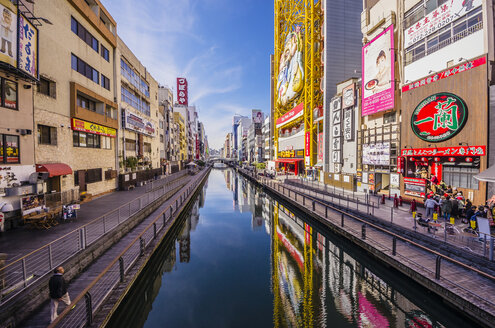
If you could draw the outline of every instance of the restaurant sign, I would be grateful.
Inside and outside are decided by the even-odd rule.
[[[154,124],[150,121],[140,116],[129,111],[125,111],[124,114],[125,124],[125,128],[129,130],[135,131],[149,136],[154,137],[155,135],[155,128]]]
[[[278,158],[303,158],[304,156],[304,150],[302,149],[297,149],[299,150],[290,149],[292,150],[287,150],[279,151],[278,154]]]
[[[72,130],[77,131],[100,135],[115,138],[117,134],[117,133],[116,129],[111,128],[100,125],[93,123],[84,121],[74,118],[72,118]]]
[[[425,156],[427,157],[432,156],[436,156],[440,157],[443,156],[447,157],[454,156],[486,156],[486,146],[463,146],[459,147],[442,147],[428,148],[406,149],[401,149],[401,156]]]
[[[451,138],[461,131],[467,120],[468,116],[468,112],[466,104],[460,97],[450,93],[437,93],[426,98],[417,106],[413,112],[411,120],[411,128],[418,138],[428,142],[440,142]]]

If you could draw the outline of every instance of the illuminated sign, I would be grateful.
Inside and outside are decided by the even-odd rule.
[[[440,142],[451,138],[461,131],[467,121],[468,115],[467,107],[464,101],[459,97],[450,93],[437,93],[425,99],[414,109],[411,120],[411,127],[416,136],[421,139],[428,142]]]
[[[72,130],[84,132],[101,135],[110,137],[115,138],[117,134],[117,132],[115,129],[96,124],[89,122],[84,121],[73,118],[72,121]]]
[[[442,147],[428,148],[406,149],[401,149],[401,156],[463,156],[486,156],[486,146],[463,146],[459,147]]]

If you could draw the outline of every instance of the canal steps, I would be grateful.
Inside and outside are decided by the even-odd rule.
[[[238,169],[239,173],[262,186],[270,192],[293,205],[325,225],[333,231],[354,243],[382,262],[386,263],[437,294],[454,307],[469,315],[483,326],[492,327],[495,320],[495,277],[475,269],[471,270],[463,266],[463,264],[434,251],[430,251],[425,247],[404,239],[399,235],[388,233],[379,227],[365,222],[354,216],[327,206],[317,201],[313,204],[314,199],[303,194],[289,189],[280,184],[261,177],[254,176],[242,169]]]

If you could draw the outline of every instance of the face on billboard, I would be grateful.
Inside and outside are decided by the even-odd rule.
[[[288,102],[296,97],[302,89],[303,86],[304,72],[302,56],[302,40],[300,31],[300,27],[296,27],[295,31],[288,34],[285,41],[284,48],[280,58],[279,71],[277,81],[277,92],[278,90],[277,102],[282,105],[286,105]]]
[[[17,8],[11,1],[7,0],[0,0],[0,61],[4,62],[13,66],[17,68]]]
[[[394,69],[393,65],[394,61],[393,50],[393,25],[392,25],[370,42],[363,47],[362,55],[363,77],[363,116],[389,109],[394,107]]]

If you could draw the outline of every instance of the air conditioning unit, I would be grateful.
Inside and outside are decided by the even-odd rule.
[[[49,173],[47,172],[35,172],[31,174],[29,178],[29,183],[32,184],[36,184],[41,181],[47,180],[49,177]]]

